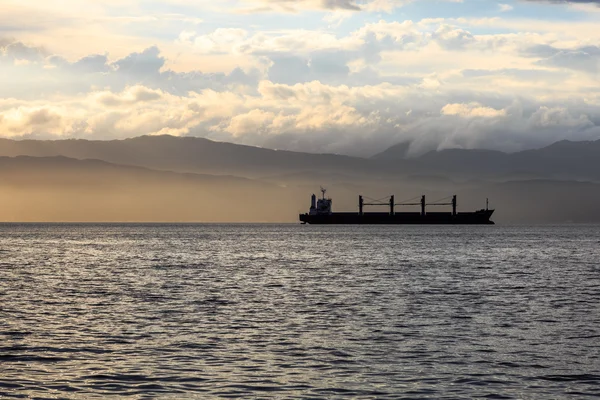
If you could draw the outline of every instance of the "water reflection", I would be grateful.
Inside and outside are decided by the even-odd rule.
[[[319,227],[280,225],[0,225],[0,397],[37,397],[83,398],[125,395],[141,399],[149,396],[178,398],[227,396],[292,398],[305,397],[450,398],[465,397],[527,398],[570,397],[599,394],[599,272],[598,227]]]

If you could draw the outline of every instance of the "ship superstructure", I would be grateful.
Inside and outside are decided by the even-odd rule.
[[[326,189],[321,187],[322,197],[317,200],[315,194],[312,194],[311,199],[311,206],[309,211],[309,215],[327,215],[331,214],[332,210],[332,200],[325,197]]]
[[[322,197],[317,200],[315,193],[311,198],[311,206],[308,213],[299,215],[300,221],[304,223],[315,224],[495,224],[490,219],[494,211],[489,209],[487,199],[485,209],[469,212],[457,212],[457,195],[448,197],[448,201],[441,200],[431,203],[427,203],[425,194],[420,197],[420,201],[412,200],[395,204],[395,195],[389,196],[389,200],[371,200],[360,195],[358,203],[358,212],[332,212],[332,199],[325,197],[326,190],[321,187]],[[364,212],[365,206],[381,206],[388,207],[389,212]],[[420,206],[420,212],[398,212],[396,208],[404,206]],[[432,212],[427,209],[431,206],[451,206],[451,212]]]

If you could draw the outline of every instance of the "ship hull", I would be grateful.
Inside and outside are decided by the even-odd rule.
[[[436,225],[489,225],[495,223],[489,219],[495,210],[479,210],[481,211],[458,213],[456,214],[439,212],[422,215],[419,213],[396,213],[393,215],[386,213],[365,213],[361,215],[357,213],[336,213],[316,215],[304,214],[299,215],[300,221],[304,223],[313,224],[368,224],[372,225],[379,224],[408,224],[413,225],[417,224]]]

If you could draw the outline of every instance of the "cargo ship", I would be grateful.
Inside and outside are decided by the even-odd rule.
[[[322,197],[318,201],[314,193],[311,198],[311,206],[309,212],[298,216],[303,224],[436,224],[495,224],[490,219],[494,211],[488,207],[489,203],[486,198],[486,208],[471,212],[457,212],[457,195],[451,196],[451,201],[444,203],[444,199],[431,203],[427,203],[424,194],[418,202],[410,202],[396,203],[393,194],[388,201],[378,200],[365,201],[364,197],[359,195],[358,212],[332,212],[332,199],[325,196],[326,190],[321,187]],[[364,212],[365,206],[388,206],[389,212]],[[420,206],[420,212],[397,212],[395,208],[401,206]],[[427,208],[431,206],[452,206],[451,212],[430,212]]]

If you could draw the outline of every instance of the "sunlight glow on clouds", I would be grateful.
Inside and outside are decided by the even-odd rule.
[[[344,0],[230,0],[217,4],[206,1],[143,2],[139,1],[63,0],[61,8],[34,0],[4,1],[0,11],[0,135],[7,137],[63,138],[68,137],[110,139],[152,134],[193,135],[234,142],[304,151],[370,155],[396,143],[409,140],[420,150],[449,147],[494,148],[510,151],[544,145],[560,139],[600,139],[600,14],[577,8],[582,6],[598,9],[596,1],[551,2],[527,0],[482,3],[475,0],[454,1]]]

